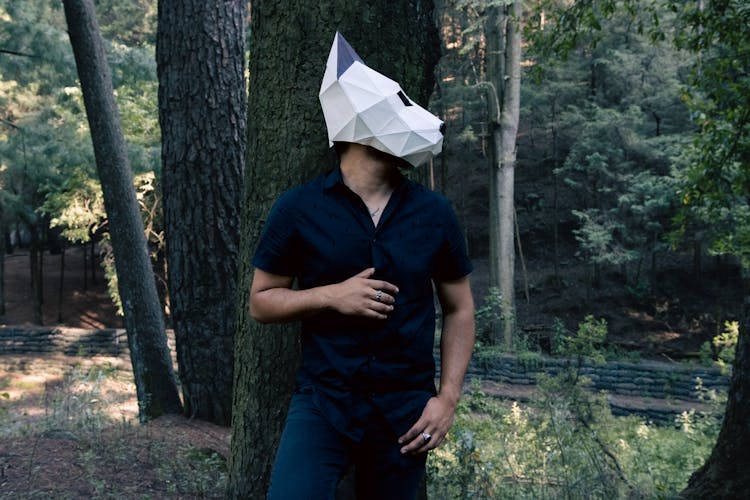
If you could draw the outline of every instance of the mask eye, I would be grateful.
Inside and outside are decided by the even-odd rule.
[[[405,106],[412,106],[412,104],[403,92],[404,91],[399,90],[397,94]]]

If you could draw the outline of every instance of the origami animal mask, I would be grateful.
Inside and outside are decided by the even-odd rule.
[[[444,123],[431,113],[416,104],[408,98],[397,83],[365,65],[361,59],[343,37],[337,31],[328,59],[319,96],[328,131],[329,146],[338,141],[363,144],[403,159],[415,167],[441,152],[443,139],[442,128]]]

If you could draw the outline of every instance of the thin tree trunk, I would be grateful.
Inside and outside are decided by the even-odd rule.
[[[490,175],[491,210],[490,221],[490,233],[495,233],[497,237],[491,239],[491,270],[491,277],[497,279],[492,283],[500,289],[502,322],[500,329],[493,328],[492,337],[495,343],[502,343],[511,350],[515,342],[516,319],[515,308],[514,193],[514,173],[516,157],[516,141],[520,109],[520,75],[521,33],[519,24],[522,11],[521,2],[514,2],[507,7],[501,8],[492,7],[487,34],[487,75],[496,95],[490,95],[490,100],[495,102],[491,116],[492,131],[490,136],[493,143],[493,162]]]
[[[83,264],[83,290],[86,291],[88,290],[88,268],[87,249],[85,241],[81,245]]]
[[[64,281],[65,262],[65,258],[66,250],[64,243],[61,250],[60,260],[59,283],[58,305],[57,310],[58,308],[57,322],[62,324],[63,320],[62,309],[63,303]]]
[[[0,208],[0,286],[0,324],[5,322],[6,307],[5,296],[5,260],[7,252],[6,226],[2,220],[3,214]]]
[[[520,229],[518,224],[517,213],[514,206],[514,219],[515,237],[517,248],[518,253],[520,260],[521,265],[523,282],[524,286],[524,293],[527,304],[530,302],[529,288],[528,283],[528,275],[524,257],[522,245],[520,235]]]
[[[42,303],[41,298],[41,272],[40,267],[41,263],[41,259],[40,255],[41,251],[38,232],[35,223],[27,225],[31,232],[31,240],[29,256],[29,265],[31,282],[32,302],[32,313],[34,324],[39,325],[43,325]]]
[[[90,231],[90,256],[89,261],[91,277],[92,286],[96,286],[97,284],[96,274],[97,270],[96,245],[95,239],[95,235],[93,231]]]
[[[113,91],[110,71],[94,10],[92,0],[63,0],[68,30],[75,58],[93,143],[97,169],[102,188],[115,260],[119,291],[122,302],[141,419],[151,418],[166,413],[178,413],[182,410],[165,333],[163,316],[160,307],[132,176]]]
[[[162,133],[162,161],[165,229],[172,324],[175,332],[178,361],[186,414],[222,425],[230,425],[232,397],[233,339],[236,328],[236,307],[240,200],[245,147],[247,110],[244,73],[245,29],[245,0],[159,0],[157,59],[159,79],[159,114]]]
[[[398,81],[415,101],[425,103],[432,89],[433,70],[439,54],[439,45],[432,15],[432,1],[412,0],[402,2],[330,0],[284,3],[254,0],[252,4],[250,75],[248,134],[240,248],[239,318],[236,338],[234,396],[228,498],[265,499],[271,469],[294,383],[294,375],[298,362],[298,324],[261,326],[250,319],[248,305],[252,268],[249,264],[269,209],[280,193],[292,186],[312,178],[334,165],[333,155],[327,147],[325,127],[317,97],[330,45],[336,30],[340,30],[368,65]]]

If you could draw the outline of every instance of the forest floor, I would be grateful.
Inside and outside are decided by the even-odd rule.
[[[176,416],[163,417],[143,425],[137,423],[137,406],[132,376],[122,359],[105,357],[23,356],[0,355],[0,498],[223,498],[230,429]],[[598,289],[590,285],[588,270],[572,259],[560,264],[562,280],[556,283],[549,257],[532,251],[527,256],[529,303],[524,299],[523,282],[520,278],[517,300],[519,325],[544,349],[548,348],[556,318],[572,333],[587,313],[608,320],[607,348],[623,354],[662,360],[695,360],[701,344],[720,332],[721,325],[740,309],[739,285],[732,270],[725,270],[719,265],[705,272],[699,287],[682,262],[665,263],[658,274],[654,291],[629,288],[620,274],[605,274]],[[90,277],[84,290],[83,259],[79,248],[67,250],[62,301],[59,294],[60,255],[45,254],[44,323],[86,328],[121,327],[122,323],[108,297],[101,270],[97,265],[97,283],[93,285]],[[6,257],[6,325],[33,325],[29,286],[28,253],[19,251]],[[477,259],[472,282],[478,306],[487,292],[487,262]],[[527,398],[526,388],[496,387],[488,389],[505,397]]]
[[[56,355],[0,355],[0,499],[53,498],[59,499],[98,498],[223,498],[230,433],[228,428],[178,416],[165,416],[140,425],[132,373],[121,358],[101,356],[87,357]],[[96,265],[96,283],[92,284],[90,274],[84,290],[83,259],[80,247],[66,251],[62,301],[59,294],[60,255],[44,255],[44,323],[83,328],[122,327],[122,322],[108,296],[101,266]],[[18,251],[6,257],[5,270],[6,325],[34,325],[27,251]]]
[[[0,499],[56,498],[60,499],[117,498],[224,498],[226,465],[229,454],[230,429],[180,416],[164,416],[144,424],[139,424],[132,373],[122,359],[102,356],[87,358],[58,355],[1,355],[0,360]]]

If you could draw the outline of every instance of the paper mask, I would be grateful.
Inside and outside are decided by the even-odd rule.
[[[361,59],[343,37],[337,31],[328,59],[319,96],[328,131],[329,146],[338,141],[364,144],[403,159],[415,167],[441,152],[443,138],[441,120],[409,99],[397,83],[365,65]]]

